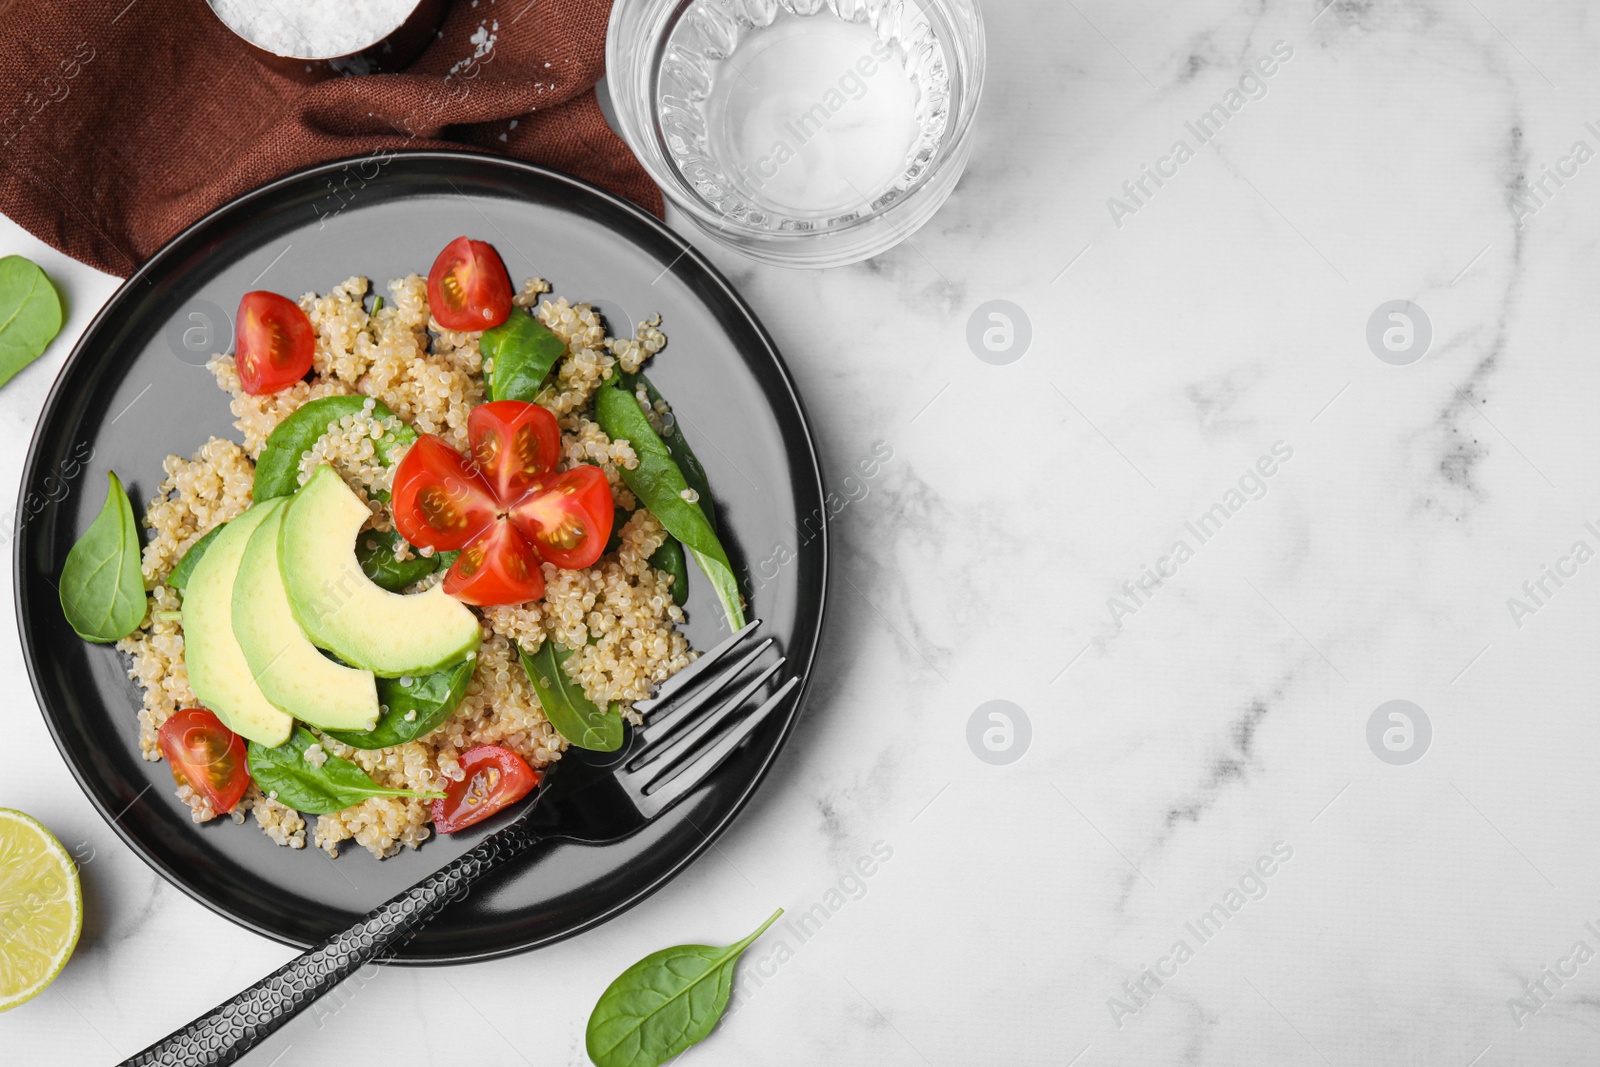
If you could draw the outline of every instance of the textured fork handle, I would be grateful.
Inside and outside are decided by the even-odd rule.
[[[318,944],[255,985],[124,1062],[120,1067],[222,1067],[235,1061],[361,967],[395,952],[417,931],[453,901],[463,898],[479,878],[529,849],[543,835],[520,822],[499,831],[411,889],[391,899],[350,928]]]

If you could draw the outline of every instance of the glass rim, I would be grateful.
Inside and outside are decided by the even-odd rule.
[[[612,95],[621,136],[641,166],[662,191],[664,198],[710,233],[739,241],[791,247],[854,233],[879,220],[896,220],[924,200],[918,194],[931,186],[946,171],[952,160],[965,161],[963,147],[970,136],[983,91],[986,62],[986,34],[978,0],[965,0],[972,6],[972,37],[956,58],[965,67],[961,103],[934,159],[918,182],[881,211],[858,215],[843,224],[823,229],[767,229],[749,225],[710,209],[685,184],[686,179],[657,152],[641,152],[636,140],[657,148],[656,123],[640,124],[627,101]],[[618,26],[630,0],[615,0],[609,20],[605,53],[607,71],[621,68]],[[647,94],[654,96],[650,85],[659,74],[660,56],[653,53],[647,74]],[[686,7],[694,0],[685,0],[677,6]]]

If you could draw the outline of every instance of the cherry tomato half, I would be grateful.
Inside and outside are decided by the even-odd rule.
[[[468,431],[473,457],[470,461],[436,436],[424,435],[411,447],[396,469],[392,499],[396,528],[410,543],[437,550],[462,552],[443,579],[444,593],[470,604],[482,606],[521,603],[544,596],[541,561],[572,570],[591,566],[599,559],[610,536],[615,512],[609,485],[601,469],[587,464],[553,475],[560,453],[560,432],[554,416],[540,405],[519,401],[500,401],[478,406],[469,414]]]
[[[615,514],[611,492],[604,473],[597,467],[585,463],[542,483],[539,488],[525,495],[511,510],[511,520],[535,546],[541,558],[565,569],[580,569],[593,565],[600,557],[610,536]]]
[[[507,319],[511,311],[513,291],[508,273],[499,255],[490,244],[462,236],[449,243],[438,256],[429,273],[427,287],[430,310],[439,324],[451,330],[479,331],[498,325]]]
[[[462,549],[496,519],[500,509],[489,486],[458,452],[436,435],[423,435],[410,447],[396,470],[392,493],[392,508],[397,529],[411,543],[444,551]]]
[[[250,784],[245,741],[224,726],[212,712],[203,708],[187,708],[175,712],[158,730],[158,743],[178,782],[207,797],[218,814],[229,812],[236,806]]]
[[[247,393],[256,395],[274,392],[287,388],[304,377],[312,368],[315,346],[315,331],[306,313],[296,303],[281,295],[266,291],[251,291],[242,297],[237,316],[236,364],[242,386]]]
[[[538,554],[514,524],[504,519],[496,519],[480,536],[465,547],[447,572],[442,584],[445,593],[465,603],[481,606],[524,603],[544,596],[545,587]]]
[[[433,801],[432,820],[438,833],[452,833],[471,826],[523,798],[538,784],[541,776],[518,755],[500,746],[488,745],[473,748],[459,757],[465,778],[448,786],[445,797]]]
[[[514,502],[536,482],[555,468],[560,456],[560,430],[555,416],[547,409],[535,403],[508,400],[481,404],[471,411],[467,419],[472,461],[502,503]]]

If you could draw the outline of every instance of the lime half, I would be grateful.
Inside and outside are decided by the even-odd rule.
[[[36,996],[58,976],[77,943],[82,928],[82,898],[76,865],[59,841],[37,821],[17,811],[0,808],[0,1013]]]

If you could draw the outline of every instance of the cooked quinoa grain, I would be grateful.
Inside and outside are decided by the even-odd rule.
[[[556,414],[562,433],[560,469],[591,462],[605,472],[616,506],[633,513],[617,533],[617,547],[588,569],[568,572],[545,563],[546,597],[539,602],[477,609],[485,634],[463,702],[443,724],[420,739],[386,750],[359,750],[325,737],[305,754],[318,767],[331,755],[353,761],[382,786],[417,791],[437,790],[464,777],[459,757],[478,744],[509,747],[536,768],[559,761],[567,743],[548,722],[518,656],[553,640],[572,652],[564,668],[590,699],[601,706],[619,701],[628,719],[639,721],[630,707],[694,657],[678,627],[685,617],[671,598],[671,578],[647,563],[667,535],[658,520],[639,505],[620,477],[639,462],[628,442],[612,442],[586,413],[597,389],[620,369],[631,373],[667,343],[657,318],[638,324],[632,337],[610,337],[599,313],[589,305],[548,298],[550,284],[535,277],[513,299],[551,329],[568,348],[539,401]],[[243,444],[212,438],[190,458],[168,457],[165,477],[143,518],[151,533],[141,559],[150,608],[140,628],[117,646],[130,657],[129,674],[143,689],[138,738],[145,759],[161,759],[156,731],[177,709],[196,705],[184,665],[180,595],[163,583],[198,538],[249,507],[255,460],[275,426],[307,401],[325,396],[360,394],[381,402],[419,433],[433,433],[464,450],[468,412],[486,396],[479,334],[445,330],[429,314],[425,280],[415,274],[389,283],[381,310],[369,312],[373,288],[366,278],[350,278],[324,294],[300,297],[317,335],[312,378],[279,392],[255,397],[243,391],[231,356],[216,356],[209,366],[229,402]],[[375,442],[395,426],[367,409],[333,422],[300,464],[301,484],[320,464],[330,464],[373,510],[372,531],[393,529],[382,503],[392,488],[394,468],[379,461]],[[430,800],[382,796],[316,819],[308,840],[333,856],[351,840],[381,859],[430,836]],[[308,841],[306,818],[252,785],[231,815],[236,823],[252,814],[261,831],[277,844],[303,849]],[[208,801],[185,786],[176,790],[199,822],[214,817]],[[440,570],[412,587],[414,593],[443,580]],[[410,558],[412,549],[401,542],[395,558]],[[664,404],[651,420],[672,419]]]

